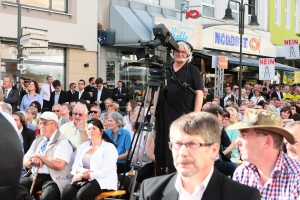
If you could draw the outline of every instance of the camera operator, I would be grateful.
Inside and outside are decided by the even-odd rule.
[[[193,111],[197,112],[201,110],[203,101],[203,84],[201,75],[199,69],[195,66],[190,63],[192,59],[192,52],[193,48],[192,45],[187,42],[183,41],[178,41],[179,48],[174,51],[173,57],[174,61],[169,65],[169,69],[166,76],[167,80],[168,98],[168,105],[169,109],[170,123],[171,123],[178,118],[183,115]],[[195,93],[191,91],[191,89],[195,91]]]

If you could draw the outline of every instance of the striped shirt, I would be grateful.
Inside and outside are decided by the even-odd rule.
[[[289,157],[282,151],[280,150],[279,154],[274,170],[272,171],[270,179],[264,184],[266,185],[261,185],[260,180],[260,176],[258,170],[255,165],[248,162],[246,162],[237,168],[232,179],[240,183],[256,188],[260,191],[261,199],[264,200],[293,200],[300,199],[300,163]]]

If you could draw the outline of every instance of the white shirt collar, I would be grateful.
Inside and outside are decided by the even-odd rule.
[[[181,178],[179,174],[178,174],[176,179],[175,186],[176,189],[179,194],[179,199],[177,200],[194,199],[202,199],[202,197],[212,176],[214,169],[214,167],[213,166],[211,170],[209,173],[206,177],[202,182],[202,183],[195,188],[193,194],[189,194],[184,188],[182,184]]]

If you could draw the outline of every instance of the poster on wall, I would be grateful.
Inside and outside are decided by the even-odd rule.
[[[187,41],[192,45],[194,49],[201,50],[202,50],[202,25],[194,24],[181,21],[174,20],[158,17],[154,17],[154,24],[164,24],[168,29],[171,33],[175,40],[182,40]]]
[[[299,71],[295,71],[294,74],[294,83],[300,83],[300,72]]]
[[[298,39],[286,39],[284,40],[285,52],[285,58],[288,59],[299,59],[299,46]]]
[[[260,58],[259,61],[259,80],[274,80],[275,78],[275,59],[273,58]]]
[[[292,72],[284,71],[283,76],[283,83],[285,84],[292,85],[294,82],[294,72]]]

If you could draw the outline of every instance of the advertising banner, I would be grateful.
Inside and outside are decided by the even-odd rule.
[[[274,80],[275,78],[275,59],[273,58],[260,58],[259,61],[259,80]]]
[[[180,21],[163,18],[158,17],[154,17],[154,24],[164,24],[168,29],[171,33],[175,40],[183,40],[188,42],[192,45],[194,49],[201,50],[202,50],[202,25],[199,25]]]

